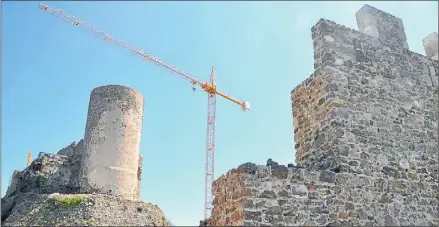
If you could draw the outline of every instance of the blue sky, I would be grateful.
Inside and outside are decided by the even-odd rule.
[[[142,200],[159,205],[174,225],[197,225],[203,216],[205,147],[207,107],[207,95],[199,89],[194,94],[190,83],[79,30],[37,9],[38,2],[2,2],[2,173],[2,197],[5,192],[13,169],[24,169],[29,149],[35,156],[40,152],[55,152],[71,143],[83,139],[90,91],[95,87],[110,84],[127,85],[139,91],[145,96],[144,118],[141,153],[144,157]],[[313,72],[313,52],[310,28],[322,17],[356,29],[355,13],[366,2],[47,2],[52,6],[60,8],[109,32],[122,40],[143,48],[150,53],[204,80],[208,79],[212,64],[217,68],[217,86],[221,91],[252,104],[251,112],[242,112],[237,105],[221,98],[217,99],[217,128],[215,162],[215,178],[247,161],[264,164],[269,157],[282,164],[294,162],[294,150],[290,91]],[[437,30],[438,2],[396,2],[373,2],[368,4],[403,18],[410,50],[423,54],[422,38]]]

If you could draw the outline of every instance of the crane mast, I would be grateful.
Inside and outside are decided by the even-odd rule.
[[[120,40],[108,33],[76,17],[69,15],[62,10],[47,6],[47,5],[40,3],[38,8],[84,31],[104,40],[109,43],[119,48],[127,51],[134,55],[137,55],[143,59],[165,69],[178,76],[191,82],[193,86],[198,86],[208,93],[208,109],[207,128],[206,147],[205,180],[204,218],[207,219],[210,215],[212,207],[213,196],[212,195],[212,185],[214,177],[214,162],[215,140],[215,128],[216,106],[216,94],[239,105],[245,111],[250,110],[250,104],[247,102],[238,100],[217,90],[215,81],[214,68],[212,67],[210,82],[204,82],[172,65],[169,64],[139,48]]]
[[[206,144],[205,179],[205,193],[204,216],[205,221],[210,215],[213,200],[212,191],[212,185],[214,178],[214,161],[215,139],[215,132],[216,100],[216,96],[214,92],[210,92],[212,93],[208,93],[208,108],[207,129]],[[216,88],[214,73],[214,68],[212,67],[211,75],[210,80],[211,85]]]

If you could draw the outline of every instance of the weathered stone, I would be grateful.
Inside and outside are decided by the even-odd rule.
[[[276,196],[275,192],[266,190],[265,191],[264,190],[260,196],[260,198],[266,198],[271,199],[276,198]]]
[[[394,218],[389,215],[385,216],[385,226],[399,226],[399,224],[398,220]]]
[[[271,172],[273,177],[276,177],[280,179],[286,179],[288,175],[288,168],[285,166],[281,165],[277,165],[275,166],[271,166]]]
[[[254,207],[254,203],[252,199],[244,199],[244,206],[247,207],[251,208]]]
[[[295,195],[302,196],[306,196],[308,192],[308,190],[306,186],[304,185],[297,185],[292,188],[292,194]]]
[[[244,212],[244,216],[246,220],[248,220],[260,222],[262,221],[262,212],[258,211],[259,212],[245,211]]]
[[[382,173],[388,176],[390,176],[396,178],[400,175],[399,174],[397,170],[393,168],[388,166],[384,166],[382,169]]]
[[[335,173],[328,171],[324,170],[326,171],[321,171],[320,174],[319,180],[323,182],[334,183],[335,181]]]
[[[266,212],[265,214],[270,215],[281,215],[282,213],[282,208],[279,206],[271,206],[273,207],[269,207]]]
[[[260,201],[256,203],[256,208],[259,209],[264,207],[266,203],[266,201]]]
[[[340,155],[347,156],[349,155],[349,150],[348,146],[344,145],[340,145]]]
[[[291,197],[288,191],[284,190],[281,191],[277,194],[281,197],[287,198]]]
[[[316,140],[315,138],[314,145],[316,147],[320,147],[324,142],[325,144],[326,139],[326,135],[323,133],[320,134],[320,132],[317,136],[316,134]]]
[[[391,196],[387,194],[383,194],[385,195],[382,195],[380,201],[378,202],[386,204],[391,203],[393,202],[391,201],[393,201]]]
[[[401,159],[399,162],[399,167],[403,169],[409,169],[410,167],[408,160],[404,159]]]
[[[267,162],[267,166],[275,166],[279,165],[279,164],[271,159],[268,159]]]
[[[256,173],[257,169],[257,168],[256,164],[248,162],[249,163],[247,163],[240,165],[237,169],[241,171],[244,171],[246,173],[252,173],[252,174]]]

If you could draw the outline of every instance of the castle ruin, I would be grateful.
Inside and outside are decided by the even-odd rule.
[[[297,165],[283,166],[269,159],[266,165],[246,163],[222,176],[213,183],[213,208],[211,217],[200,224],[211,226],[276,226],[317,225],[334,226],[343,225],[388,226],[407,225],[438,226],[438,218],[438,83],[438,33],[433,33],[423,40],[426,56],[411,52],[408,47],[402,20],[365,4],[356,14],[359,32],[322,18],[312,29],[314,45],[315,70],[310,77],[291,92],[296,160]],[[139,153],[142,125],[144,98],[138,92],[126,87],[111,85],[96,88],[91,93],[84,139],[72,144],[55,154],[42,153],[24,170],[14,172],[8,191],[2,199],[2,225],[57,225],[100,226],[168,225],[162,211],[156,206],[139,201],[143,158]]]
[[[214,182],[213,189],[214,196],[212,216],[200,225],[221,226],[335,226],[341,225],[384,226],[410,225],[415,226],[438,226],[438,80],[438,33],[433,33],[423,40],[426,56],[411,52],[408,48],[402,20],[365,4],[356,14],[359,31],[322,19],[311,29],[314,47],[315,71],[309,78],[292,90],[291,94],[297,167],[291,164],[283,167],[270,159],[265,166],[248,163],[231,170]]]
[[[96,87],[91,93],[84,139],[60,150],[57,154],[41,153],[24,171],[15,171],[6,195],[2,200],[2,225],[53,225],[57,224],[68,225],[152,225],[160,226],[168,223],[159,207],[140,201],[140,192],[142,165],[143,159],[139,152],[142,126],[144,98],[139,92],[127,87],[115,85]],[[78,196],[84,201],[73,209],[61,206],[58,201],[77,201]],[[51,209],[60,210],[62,214],[58,216],[52,211],[52,216],[46,217]],[[43,207],[38,215],[29,215],[34,212],[35,207]]]

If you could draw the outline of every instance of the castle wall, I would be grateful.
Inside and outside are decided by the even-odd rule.
[[[228,199],[233,194],[232,185],[245,185],[240,189],[251,193],[234,199],[244,207],[241,218],[236,223],[247,225],[369,225],[389,226],[404,225],[427,226],[439,224],[438,213],[438,122],[438,62],[427,56],[420,55],[407,50],[402,22],[397,26],[398,18],[367,6],[361,9],[357,16],[357,21],[363,21],[360,30],[365,31],[372,24],[378,32],[377,36],[366,34],[322,19],[311,29],[314,44],[315,72],[291,92],[293,115],[294,138],[296,150],[296,163],[300,166],[289,168],[271,163],[264,167],[251,164],[243,165],[221,177],[214,184],[215,197]],[[216,203],[210,221],[219,225],[234,225],[220,216],[228,217],[234,212],[225,210],[227,203]],[[385,36],[385,28],[394,34],[399,32],[399,36]],[[427,49],[435,49],[431,41],[423,43],[430,43]]]
[[[209,226],[343,226],[357,225],[362,226],[397,226],[401,225],[424,226],[432,226],[438,224],[437,214],[438,210],[437,192],[426,182],[382,177],[378,178],[361,174],[354,174],[346,172],[336,173],[329,170],[312,170],[303,168],[278,165],[270,166],[257,166],[253,164],[244,164],[219,178],[212,187],[216,199]]]
[[[80,187],[82,192],[87,193],[93,192],[118,196],[127,199],[138,199],[138,178],[139,154],[143,114],[144,97],[136,91],[127,87],[112,85],[95,88],[92,92],[90,98],[89,108],[84,140],[84,154],[81,165],[81,172],[82,178]]]

